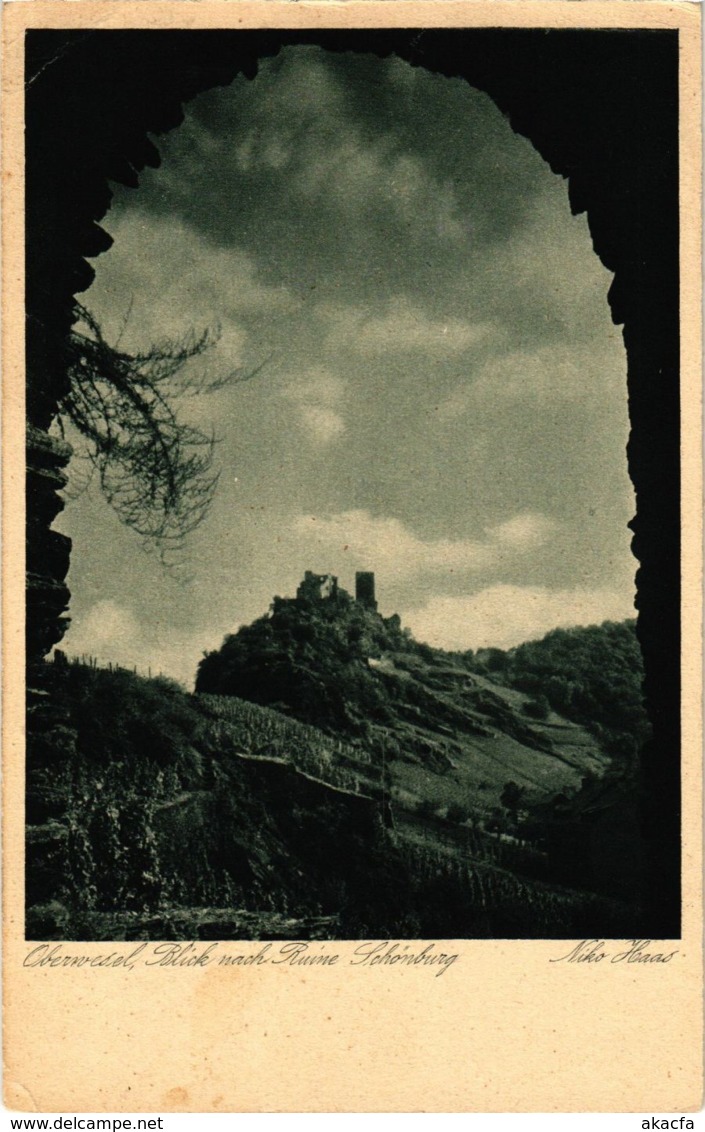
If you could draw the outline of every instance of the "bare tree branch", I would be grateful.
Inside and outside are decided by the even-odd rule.
[[[158,547],[165,562],[183,548],[184,538],[206,518],[218,479],[213,463],[216,439],[178,418],[174,405],[180,396],[216,391],[228,385],[252,379],[267,363],[268,359],[250,373],[238,371],[216,380],[183,374],[186,364],[216,344],[220,331],[189,332],[180,340],[165,340],[146,351],[132,354],[108,344],[97,321],[87,309],[77,304],[76,312],[80,321],[69,338],[69,389],[59,408],[87,440],[88,458],[97,473],[105,496],[122,521],[142,538],[145,545]]]

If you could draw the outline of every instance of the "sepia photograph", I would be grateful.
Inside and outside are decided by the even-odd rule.
[[[50,30],[26,32],[27,576],[26,939],[47,941],[577,939],[679,937],[678,34],[672,30],[420,29],[288,30]]]
[[[702,666],[701,5],[653,0],[393,0],[197,0],[32,0],[3,6],[3,1098],[17,1129],[42,1112],[55,1128],[176,1129],[198,1112],[215,1122],[273,1113],[477,1114],[626,1113],[694,1113],[702,1101]]]

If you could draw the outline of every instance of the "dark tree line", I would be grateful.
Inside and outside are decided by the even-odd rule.
[[[610,752],[627,760],[635,756],[650,734],[643,692],[643,660],[634,621],[604,623],[598,626],[553,630],[540,640],[525,643],[507,652],[492,650],[485,663],[489,674],[495,679],[532,695],[526,710],[537,718],[544,718],[549,707],[569,719],[585,726],[599,737]],[[468,663],[478,667],[478,658],[469,658]]]

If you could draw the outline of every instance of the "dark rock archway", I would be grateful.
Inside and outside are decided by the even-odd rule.
[[[40,659],[63,636],[70,543],[49,527],[58,512],[68,448],[46,435],[66,383],[65,346],[73,318],[73,296],[89,286],[94,273],[86,260],[109,248],[111,240],[98,225],[110,206],[110,180],[137,187],[141,169],[160,160],[151,138],[180,124],[183,104],[202,90],[231,81],[237,73],[255,76],[259,59],[293,43],[314,43],[328,49],[399,55],[414,65],[466,80],[491,95],[517,132],[527,136],[554,171],[567,178],[573,211],[586,211],[596,253],[615,276],[609,298],[614,321],[623,326],[628,357],[631,434],[627,459],[637,495],[634,550],[639,562],[639,625],[654,738],[643,757],[643,825],[651,854],[652,935],[665,937],[679,934],[679,582],[678,34],[671,31],[415,30],[403,31],[315,32],[301,31],[29,31],[26,46],[28,533],[27,637],[30,662]]]

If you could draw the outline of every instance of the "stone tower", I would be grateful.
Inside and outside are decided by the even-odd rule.
[[[298,587],[296,597],[300,600],[317,600],[336,599],[338,591],[338,578],[331,574],[317,574],[306,570],[304,579]]]
[[[356,574],[356,601],[372,611],[377,611],[377,603],[375,597],[375,577],[373,572],[359,571]]]

